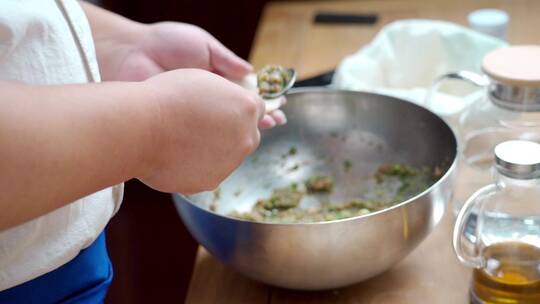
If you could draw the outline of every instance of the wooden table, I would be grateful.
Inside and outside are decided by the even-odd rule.
[[[377,1],[278,2],[269,4],[263,14],[253,49],[251,60],[257,68],[269,63],[278,63],[296,68],[301,78],[312,76],[335,68],[343,57],[356,51],[371,40],[381,27],[394,20],[408,18],[422,18],[441,19],[465,24],[467,14],[474,9],[492,7],[504,9],[510,14],[509,41],[515,44],[533,43],[540,44],[540,1],[532,0],[468,1],[392,1],[381,0]],[[248,279],[228,268],[212,257],[200,246],[186,301],[190,304],[229,303],[313,303],[364,303],[373,304],[393,303],[466,303],[471,270],[460,265],[453,253],[450,239],[454,218],[452,212],[448,212],[442,222],[417,249],[392,269],[371,280],[338,290],[314,292],[291,291],[268,286]],[[373,26],[349,25],[314,25],[312,21],[314,13],[321,10],[348,12],[376,12],[379,16],[379,22]],[[467,172],[461,171],[454,197],[456,201],[462,201],[472,193],[476,187],[471,185],[467,179]]]

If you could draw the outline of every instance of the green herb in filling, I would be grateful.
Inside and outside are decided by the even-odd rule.
[[[333,185],[333,179],[329,176],[314,176],[310,178],[305,182],[305,188],[306,186],[307,193],[327,193],[332,191]]]
[[[278,209],[282,209],[293,208],[298,206],[304,194],[304,193],[298,190],[296,186],[289,186],[291,187],[276,189],[274,190],[270,198],[266,199],[262,199],[257,202],[256,207],[262,208],[267,210]]]
[[[344,160],[343,165],[343,167],[345,172],[349,172],[352,168],[353,164],[351,160],[347,159],[348,160]]]
[[[290,147],[289,151],[289,155],[296,155],[297,153],[297,148],[293,146],[291,147]]]

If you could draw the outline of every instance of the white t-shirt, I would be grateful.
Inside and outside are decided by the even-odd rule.
[[[58,84],[99,82],[100,78],[91,31],[84,12],[75,0],[0,0],[0,80],[15,80],[30,84]],[[26,223],[0,232],[0,291],[25,282],[58,268],[72,259],[83,249],[89,246],[102,231],[121,204],[124,186],[120,184],[100,191]],[[69,187],[68,183],[57,187]]]

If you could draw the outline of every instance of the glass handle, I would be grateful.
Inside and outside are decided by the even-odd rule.
[[[467,71],[459,71],[442,75],[437,78],[436,79],[429,90],[426,96],[425,103],[428,109],[432,109],[432,103],[433,95],[437,92],[439,88],[445,81],[450,80],[459,80],[467,82],[479,87],[484,87],[489,85],[489,80],[487,76],[481,75],[473,72]]]
[[[442,75],[438,77],[435,81],[433,86],[438,88],[442,82],[447,81],[445,80],[451,79],[460,80],[468,82],[476,86],[481,87],[487,86],[489,84],[489,80],[486,76],[478,74],[473,72],[467,71],[457,71],[459,72],[454,72]]]
[[[478,246],[478,237],[477,233],[474,242],[469,240],[465,235],[466,225],[476,202],[482,197],[490,193],[493,193],[496,189],[496,185],[487,185],[476,192],[469,198],[461,209],[457,217],[453,233],[453,244],[454,250],[459,260],[464,264],[470,267],[477,268],[482,267],[482,258],[478,256],[474,256],[466,252],[463,248],[463,240],[468,240],[476,249]],[[477,226],[480,219],[480,215],[477,215]]]

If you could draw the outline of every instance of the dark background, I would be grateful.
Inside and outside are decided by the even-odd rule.
[[[154,191],[137,181],[126,182],[124,201],[121,209],[113,218],[107,228],[107,240],[110,254],[115,270],[115,276],[106,300],[108,304],[125,303],[183,303],[192,271],[197,245],[186,230],[177,214],[170,195]],[[226,46],[243,58],[248,57],[260,15],[266,0],[152,0],[101,0],[101,6],[134,20],[147,23],[169,20],[181,21],[198,25],[210,32]]]
[[[198,25],[207,30],[230,49],[243,58],[248,58],[251,45],[262,9],[267,0],[151,0],[101,0],[103,7],[123,15],[131,19],[147,23],[169,20],[179,21]]]

